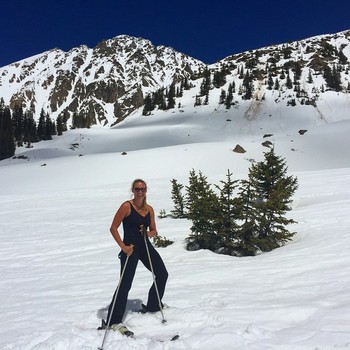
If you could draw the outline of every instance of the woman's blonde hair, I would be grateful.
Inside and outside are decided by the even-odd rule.
[[[139,182],[143,183],[146,189],[146,193],[147,191],[147,184],[143,179],[137,178],[139,179],[136,179],[132,182],[131,191],[133,191],[135,187],[135,185],[138,181]],[[143,200],[142,207],[145,211],[148,211],[148,208],[146,198],[146,194]]]

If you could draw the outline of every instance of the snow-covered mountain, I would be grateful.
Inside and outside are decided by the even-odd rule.
[[[205,65],[201,62],[167,47],[161,46],[154,47],[150,41],[139,38],[122,35],[106,41],[101,41],[93,50],[84,45],[66,52],[59,49],[54,49],[4,67],[0,68],[0,96],[13,108],[16,104],[21,105],[26,109],[30,108],[39,116],[41,108],[55,119],[59,115],[63,116],[65,120],[69,119],[74,112],[83,114],[91,120],[92,124],[110,124],[121,120],[137,108],[143,105],[144,94],[157,89],[161,86],[168,86],[173,81],[185,76],[190,76]]]
[[[215,110],[220,102],[224,104],[231,84],[232,99],[229,106],[239,110],[240,115],[253,119],[260,115],[265,104],[275,105],[277,113],[289,113],[297,103],[305,106],[306,114],[312,115],[314,119],[333,120],[341,120],[348,117],[346,112],[349,105],[350,30],[334,34],[322,35],[298,41],[258,49],[231,56],[209,66],[186,55],[164,46],[155,46],[148,40],[123,35],[101,42],[92,50],[84,45],[66,52],[55,49],[0,68],[0,95],[11,108],[20,105],[25,109],[31,109],[38,120],[41,110],[47,112],[54,121],[60,115],[69,128],[74,113],[81,115],[87,120],[88,125],[96,124],[110,126],[119,122],[144,105],[146,96],[164,87],[165,96],[172,85],[180,89],[184,79],[188,79],[189,88],[175,97],[175,108],[179,106],[208,104]],[[328,97],[324,94],[330,91],[332,100],[336,100],[339,108],[334,114],[328,107]]]

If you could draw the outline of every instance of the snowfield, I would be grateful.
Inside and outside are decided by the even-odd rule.
[[[302,118],[302,109],[290,108],[298,117],[295,121],[275,115],[250,122],[245,118],[229,121],[230,113],[224,110],[212,112],[202,107],[181,113],[162,112],[146,118],[137,113],[113,129],[91,128],[70,131],[52,141],[40,142],[31,149],[17,148],[17,155],[25,155],[28,159],[8,159],[0,162],[0,226],[1,230],[0,261],[1,276],[0,285],[0,348],[4,350],[79,350],[96,349],[101,345],[104,331],[97,331],[118,282],[119,267],[118,248],[108,230],[119,204],[131,197],[130,186],[134,178],[143,178],[149,184],[148,200],[158,214],[163,209],[169,214],[173,208],[170,180],[174,178],[186,185],[190,169],[201,170],[212,184],[224,179],[229,168],[237,179],[245,179],[252,160],[261,161],[266,148],[261,145],[267,132],[273,133],[269,140],[274,142],[276,153],[286,158],[290,173],[298,177],[299,188],[294,197],[293,208],[289,215],[298,222],[289,229],[297,232],[292,242],[274,251],[254,257],[239,258],[216,254],[205,250],[190,252],[184,248],[184,239],[189,235],[191,222],[169,218],[157,219],[159,234],[176,242],[166,248],[158,248],[170,272],[164,302],[170,306],[163,311],[168,323],[162,324],[160,314],[139,314],[134,312],[145,299],[153,277],[140,263],[130,292],[125,323],[136,335],[134,340],[113,332],[109,333],[104,346],[106,350],[128,349],[273,350],[311,350],[350,349],[350,160],[349,119],[330,121]],[[247,150],[243,155],[232,152],[237,143]],[[172,343],[169,339],[178,333],[181,337]],[[308,130],[303,136],[297,132],[303,128]]]

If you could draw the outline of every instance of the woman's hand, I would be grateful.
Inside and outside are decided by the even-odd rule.
[[[132,244],[128,246],[124,244],[123,243],[122,249],[124,253],[128,256],[131,256],[133,253],[134,249],[134,245],[132,245]]]
[[[156,236],[157,235],[157,231],[155,230],[151,230],[147,232],[147,236],[150,238],[152,238]]]

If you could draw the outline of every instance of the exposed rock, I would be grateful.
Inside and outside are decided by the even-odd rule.
[[[238,144],[237,144],[233,150],[233,152],[240,153],[245,153],[246,151],[243,147]]]

